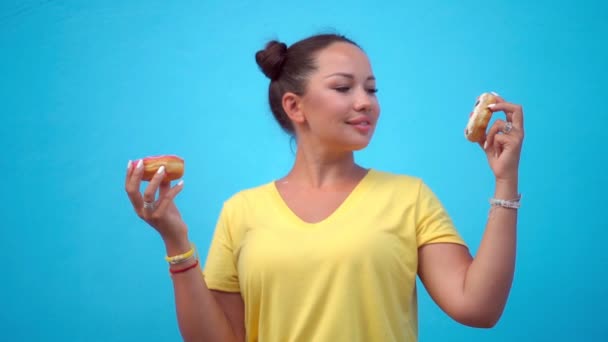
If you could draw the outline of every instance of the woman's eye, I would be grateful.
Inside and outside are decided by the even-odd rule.
[[[343,87],[339,87],[333,88],[337,91],[343,93],[350,91],[351,87],[345,86]],[[370,94],[374,94],[377,93],[378,89],[376,88],[369,88],[365,90],[365,91]]]

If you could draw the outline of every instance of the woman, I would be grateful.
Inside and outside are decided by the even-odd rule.
[[[484,235],[476,257],[472,257],[440,202],[421,179],[362,167],[355,163],[353,152],[365,148],[372,137],[380,111],[376,95],[376,82],[366,54],[352,41],[337,35],[316,35],[289,46],[273,40],[255,56],[264,74],[270,78],[269,101],[272,112],[281,127],[296,138],[297,150],[293,168],[281,179],[237,193],[225,202],[218,221],[203,272],[195,272],[198,262],[188,239],[187,226],[181,219],[173,200],[183,187],[182,181],[175,186],[162,182],[163,169],[152,179],[142,195],[139,191],[142,173],[141,162],[128,167],[126,189],[138,215],[158,231],[164,240],[174,286],[179,327],[186,341],[417,341],[417,313],[415,279],[417,274],[432,298],[453,320],[475,327],[491,327],[499,320],[507,299],[514,272],[518,187],[518,166],[523,136],[523,108],[500,99],[490,110],[506,112],[507,122],[498,119],[490,129],[482,146],[496,178],[494,199]]]

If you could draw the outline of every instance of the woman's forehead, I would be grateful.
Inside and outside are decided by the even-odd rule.
[[[334,43],[319,52],[316,57],[318,72],[323,75],[328,76],[332,74],[336,74],[345,73],[350,74],[355,73],[366,72],[368,73],[372,70],[368,59],[365,53],[357,47],[348,43]]]

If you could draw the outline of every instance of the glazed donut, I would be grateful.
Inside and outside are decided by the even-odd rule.
[[[470,114],[468,122],[464,131],[465,138],[472,142],[482,142],[485,138],[487,127],[492,115],[492,111],[488,109],[488,105],[498,102],[496,96],[490,93],[482,93],[477,99],[472,112]]]
[[[144,172],[141,180],[150,181],[160,167],[160,166],[165,165],[165,176],[163,181],[170,181],[181,178],[184,173],[184,160],[176,155],[160,155],[156,156],[151,156],[143,158],[143,162]]]

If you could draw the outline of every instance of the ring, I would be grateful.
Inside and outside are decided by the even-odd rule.
[[[155,202],[148,202],[144,201],[143,204],[144,209],[154,209],[155,207]]]
[[[503,128],[502,131],[504,134],[508,134],[512,129],[513,125],[512,127],[512,122],[508,121]]]

